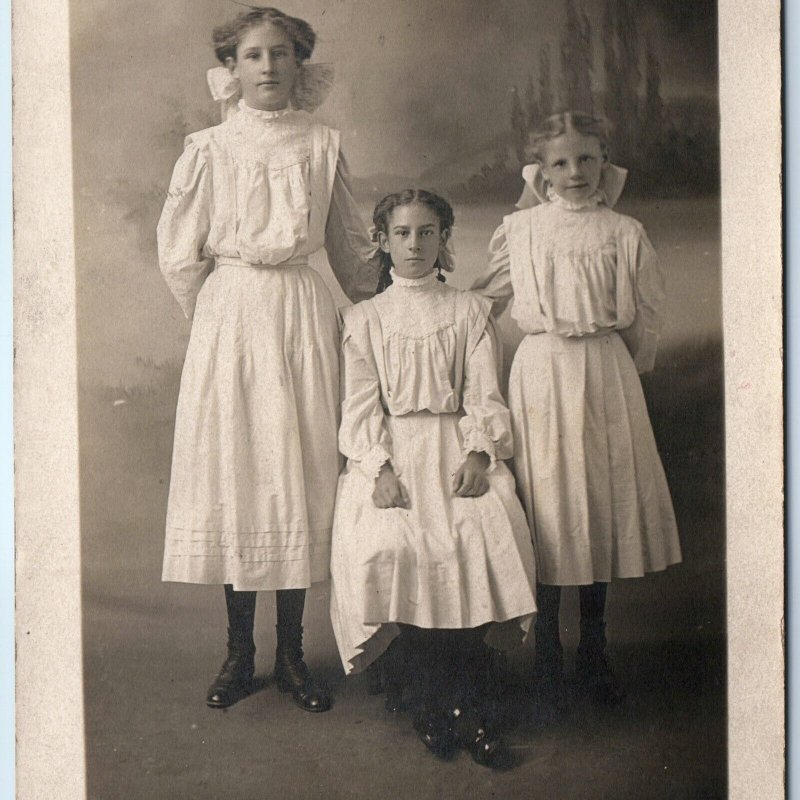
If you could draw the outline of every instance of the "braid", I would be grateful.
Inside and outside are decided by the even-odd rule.
[[[452,207],[444,198],[430,191],[419,189],[407,189],[386,196],[379,201],[373,213],[373,223],[376,230],[388,236],[389,219],[392,213],[396,208],[414,203],[419,203],[431,209],[438,217],[441,231],[451,230],[454,224],[454,215]],[[381,250],[380,255],[380,261],[381,269],[376,294],[383,292],[393,283],[390,272],[392,267],[391,255]],[[443,283],[445,280],[437,258],[436,267],[438,272],[437,279]]]

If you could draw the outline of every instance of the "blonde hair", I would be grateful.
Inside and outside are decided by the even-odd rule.
[[[591,115],[580,111],[566,111],[549,116],[529,134],[525,152],[526,160],[542,164],[544,144],[565,134],[571,130],[583,135],[595,137],[600,143],[604,159],[608,160],[608,143],[611,126],[605,118]]]

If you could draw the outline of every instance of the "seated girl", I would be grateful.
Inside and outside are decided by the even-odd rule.
[[[338,486],[332,545],[332,623],[346,673],[361,672],[383,653],[389,665],[388,707],[403,684],[402,666],[420,663],[425,697],[414,726],[423,743],[439,757],[449,757],[458,746],[467,749],[478,763],[496,768],[507,763],[507,750],[486,724],[485,638],[500,634],[499,627],[515,629],[518,643],[530,625],[535,609],[535,564],[529,529],[515,491],[514,479],[502,461],[513,455],[509,413],[499,391],[488,300],[445,286],[440,270],[453,268],[446,247],[453,224],[453,210],[443,198],[421,190],[408,190],[384,197],[372,215],[384,268],[378,296],[343,310],[343,404],[338,446],[349,461]]]

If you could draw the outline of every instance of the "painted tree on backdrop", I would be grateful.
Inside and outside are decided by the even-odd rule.
[[[572,0],[568,0],[566,7],[566,19],[560,44],[561,64],[561,95],[563,106],[571,108],[580,109],[589,113],[593,112],[592,74],[593,68],[593,46],[590,23],[585,11],[578,9]]]
[[[599,20],[599,43],[602,50],[601,80],[596,81],[595,40],[589,15],[575,0],[566,0],[565,19],[559,39],[559,73],[555,76],[551,57],[551,43],[545,42],[539,50],[538,91],[532,71],[528,73],[523,99],[517,86],[512,87],[510,124],[513,148],[519,163],[524,163],[524,151],[529,132],[544,118],[561,110],[576,109],[604,114],[613,127],[613,158],[631,170],[630,190],[664,195],[709,193],[718,190],[719,172],[718,131],[715,105],[709,101],[701,103],[695,98],[674,99],[668,104],[662,97],[660,64],[651,38],[642,32],[641,5],[634,0],[605,0]],[[496,157],[493,168],[512,174],[518,166]],[[490,182],[493,187],[504,185],[498,174]],[[517,189],[506,180],[509,197]]]

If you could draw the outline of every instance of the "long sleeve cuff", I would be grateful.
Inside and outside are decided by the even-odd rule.
[[[470,452],[484,452],[490,457],[490,463],[487,469],[487,474],[492,472],[496,468],[497,452],[495,444],[490,437],[473,425],[470,425],[464,433],[462,447],[465,460]]]
[[[349,459],[357,464],[359,468],[366,478],[372,481],[376,480],[383,465],[391,460],[391,455],[383,446],[378,444],[373,446],[361,459]]]

